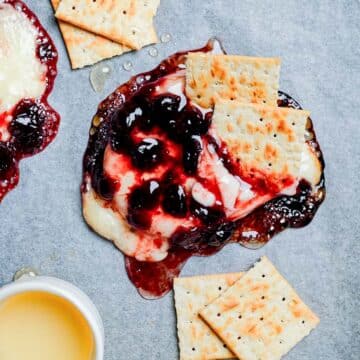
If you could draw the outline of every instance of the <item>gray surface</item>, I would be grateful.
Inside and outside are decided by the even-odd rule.
[[[135,359],[155,359],[174,360],[178,357],[172,294],[156,302],[142,300],[128,280],[124,269],[123,256],[109,243],[102,240],[88,229],[81,217],[79,190],[82,157],[86,144],[91,116],[95,113],[98,102],[117,85],[127,80],[130,75],[120,67],[128,59],[134,62],[136,72],[151,69],[164,57],[177,50],[202,46],[210,36],[216,35],[220,37],[229,53],[263,56],[282,56],[281,88],[291,94],[311,111],[318,137],[327,161],[327,199],[310,226],[299,230],[289,230],[277,237],[261,250],[251,251],[236,245],[227,246],[221,253],[209,258],[194,258],[187,263],[182,275],[223,272],[244,270],[265,253],[270,258],[321,318],[321,325],[288,355],[286,359],[359,359],[360,347],[359,330],[359,260],[360,256],[359,197],[359,87],[359,32],[360,2],[355,0],[327,1],[228,0],[196,1],[163,0],[156,22],[159,33],[170,32],[174,39],[170,44],[159,44],[159,58],[150,58],[147,49],[109,61],[115,69],[115,74],[102,95],[95,94],[88,83],[89,69],[74,72],[70,70],[64,47],[47,0],[27,0],[28,4],[34,9],[52,36],[60,52],[59,73],[51,101],[62,117],[61,128],[56,140],[42,154],[22,162],[20,185],[6,197],[0,207],[0,283],[9,281],[14,271],[25,264],[37,267],[45,274],[54,275],[73,282],[86,291],[97,305],[104,319],[106,334],[106,360]]]

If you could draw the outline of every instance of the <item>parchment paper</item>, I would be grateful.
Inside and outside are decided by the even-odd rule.
[[[56,276],[75,283],[91,296],[104,319],[106,335],[106,360],[174,360],[178,358],[172,293],[157,301],[144,301],[126,276],[122,254],[87,228],[81,216],[79,188],[81,177],[83,153],[87,143],[90,120],[100,100],[133,74],[151,69],[164,57],[176,51],[200,47],[212,36],[218,36],[229,53],[258,56],[278,56],[282,57],[281,89],[289,93],[311,112],[318,138],[326,159],[327,199],[310,225],[302,229],[285,231],[260,250],[249,250],[237,245],[230,245],[214,257],[190,259],[183,271],[183,275],[241,271],[246,269],[262,255],[266,254],[321,318],[320,326],[287,356],[287,360],[358,360],[360,355],[360,283],[359,279],[360,237],[359,217],[360,213],[360,128],[359,109],[360,69],[359,32],[360,2],[353,0],[284,1],[280,0],[162,0],[156,20],[156,26],[160,35],[169,31],[174,38],[170,43],[158,45],[159,57],[150,57],[147,49],[107,61],[115,69],[102,94],[95,94],[89,83],[89,68],[71,72],[65,49],[48,0],[26,0],[27,4],[34,10],[55,41],[60,55],[59,74],[50,101],[62,116],[60,131],[55,141],[41,154],[22,162],[20,185],[6,197],[0,207],[0,284],[10,281],[14,272],[24,265],[34,266],[44,274]],[[121,66],[127,59],[134,63],[134,72],[128,73]]]

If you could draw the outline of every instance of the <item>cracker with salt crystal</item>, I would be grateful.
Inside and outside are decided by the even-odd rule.
[[[236,100],[247,103],[266,103],[270,105],[277,106],[280,66],[280,59],[276,58],[264,58],[240,56],[228,55],[215,55],[199,53],[189,53],[187,57],[186,66],[186,93],[197,104],[205,108],[209,108],[213,106],[218,99]]]
[[[67,50],[70,60],[72,68],[75,69],[94,64],[102,60],[122,54],[132,50],[124,45],[121,45],[103,37],[89,32],[59,20],[59,25]],[[61,0],[50,0],[55,11],[56,10]]]
[[[212,122],[212,126],[216,134],[226,145],[229,152],[240,166],[243,174],[252,177],[264,177],[264,181],[270,177],[279,187],[278,191],[283,187],[289,186],[288,180],[298,177],[300,168],[301,158],[305,145],[305,134],[306,122],[309,115],[308,111],[286,108],[274,107],[262,104],[246,104],[233,101],[222,101],[216,103]]]
[[[267,258],[263,257],[255,266],[246,273],[231,287],[221,296],[201,311],[200,315],[236,355],[240,360],[278,360],[289,351],[318,325],[319,319],[304,303],[289,284],[279,273]]]
[[[236,357],[224,345],[224,344],[217,336],[203,321],[198,315],[198,312],[224,292],[230,286],[242,276],[242,273],[232,273],[228,274],[222,274],[188,277],[174,278],[174,291],[177,316],[177,323],[180,354],[180,360],[199,360],[222,359],[227,359]]]
[[[160,0],[120,0],[116,1],[112,0],[62,0],[59,5],[56,12],[56,18],[83,29],[97,34],[133,49],[139,49],[145,46],[158,41],[157,35],[153,23],[153,19],[156,14]]]

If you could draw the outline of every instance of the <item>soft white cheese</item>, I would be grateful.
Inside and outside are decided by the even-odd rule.
[[[36,55],[36,50],[37,30],[23,12],[15,10],[10,4],[0,4],[0,113],[10,110],[15,105],[23,98],[37,98],[41,96],[45,90],[46,86],[46,66],[42,64]]]
[[[225,167],[220,159],[214,162],[214,174],[219,187],[225,209],[226,210],[230,210],[234,209],[235,205],[237,199],[240,194],[240,186],[239,182],[236,177],[229,172]]]
[[[215,205],[216,198],[214,194],[206,189],[207,188],[203,187],[201,183],[196,182],[193,187],[192,190],[192,195],[193,199],[202,205],[206,207],[211,207]]]
[[[255,196],[254,192],[251,189],[251,185],[246,182],[242,180],[238,177],[236,177],[240,185],[241,192],[240,193],[239,200],[242,201],[247,201],[251,199]]]
[[[309,145],[305,144],[304,150],[302,154],[300,166],[300,177],[308,181],[313,185],[317,185],[320,180],[322,171],[320,162],[318,158],[312,149]]]

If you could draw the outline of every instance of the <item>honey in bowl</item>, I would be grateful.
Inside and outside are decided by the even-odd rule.
[[[94,337],[91,329],[87,321],[79,310],[68,300],[50,293],[38,291],[28,291],[11,296],[0,303],[0,359],[15,360],[94,360]]]

